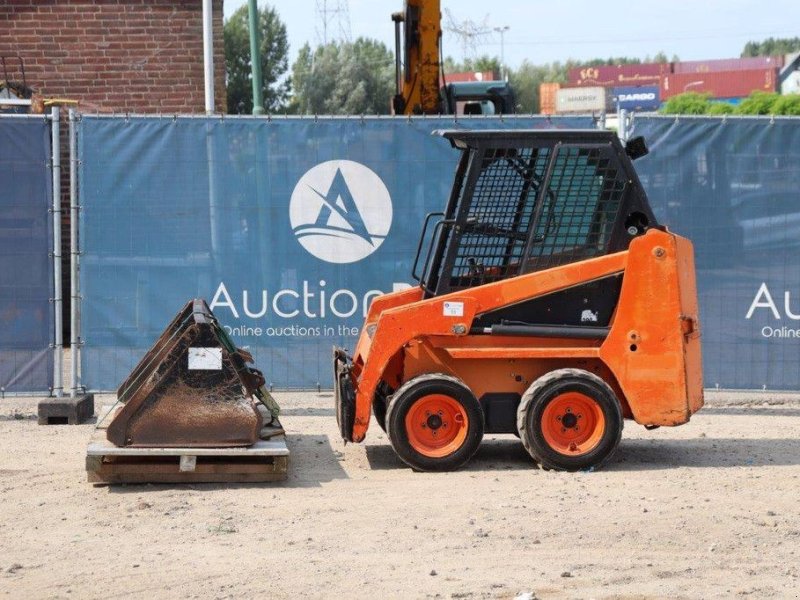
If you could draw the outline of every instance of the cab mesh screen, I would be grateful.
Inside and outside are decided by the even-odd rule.
[[[556,151],[549,148],[493,149],[487,150],[482,161],[480,173],[474,187],[464,186],[444,270],[449,274],[449,289],[465,288],[604,254],[620,207],[625,181],[618,169],[610,147],[585,147],[564,145]],[[549,183],[545,181],[551,161]]]
[[[458,219],[464,222],[453,237],[459,241],[451,272],[451,287],[469,287],[515,275],[519,272],[536,204],[536,199],[543,182],[548,158],[550,154],[550,148],[524,148],[505,150],[499,149],[487,150],[482,162],[480,174],[472,192],[471,198],[467,198],[468,188],[462,189],[461,202],[469,203],[465,215]]]
[[[612,159],[610,148],[593,148],[565,147],[556,154],[547,193],[543,198],[543,205],[540,217],[536,220],[526,271],[539,270],[605,254],[620,206],[625,183]]]

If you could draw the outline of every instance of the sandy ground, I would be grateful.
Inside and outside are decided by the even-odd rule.
[[[84,454],[93,426],[37,426],[34,399],[0,400],[0,595],[16,598],[430,598],[796,598],[800,591],[800,402],[794,397],[713,394],[704,410],[683,427],[650,431],[628,422],[618,453],[601,472],[570,474],[538,471],[513,436],[489,436],[468,467],[456,473],[416,474],[401,464],[374,422],[364,445],[345,445],[338,439],[330,393],[279,394],[291,452],[289,480],[281,484],[95,487],[85,482]]]

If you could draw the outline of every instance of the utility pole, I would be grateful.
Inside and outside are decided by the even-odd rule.
[[[316,32],[318,43],[322,45],[326,45],[330,42],[336,41],[343,42],[350,42],[351,38],[351,33],[348,0],[316,0],[316,5],[317,25]]]
[[[206,114],[213,114],[215,109],[214,86],[213,34],[213,9],[212,0],[203,0],[202,5],[203,29],[204,88],[205,108]]]
[[[504,57],[504,36],[505,32],[509,30],[511,26],[505,25],[504,26],[496,27],[493,29],[500,34],[501,48],[501,77],[504,81],[508,81],[508,77]]]
[[[477,57],[477,45],[484,40],[486,36],[491,34],[492,29],[488,24],[488,14],[481,24],[471,20],[457,21],[449,9],[445,7],[444,12],[445,22],[444,29],[453,33],[460,38],[462,49],[463,60],[467,61]]]
[[[259,14],[256,0],[248,0],[248,8],[251,62],[252,83],[253,95],[253,104],[252,115],[264,115],[262,81],[259,30]]]

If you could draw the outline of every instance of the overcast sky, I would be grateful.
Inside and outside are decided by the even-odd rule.
[[[747,41],[767,38],[800,36],[800,0],[772,0],[759,2],[747,0],[636,0],[599,2],[586,0],[505,0],[441,0],[444,26],[447,22],[447,10],[459,25],[468,20],[478,25],[488,24],[490,28],[510,26],[505,35],[505,60],[513,69],[526,59],[536,64],[548,62],[624,55],[643,58],[662,50],[669,56],[676,54],[683,60],[737,57]],[[379,39],[393,49],[394,41],[390,13],[402,10],[403,0],[327,0],[329,7],[341,3],[348,6],[351,37],[366,36]],[[298,49],[307,41],[316,46],[321,37],[317,6],[323,0],[258,0],[276,8],[287,29],[290,46],[290,63],[294,61]],[[444,54],[460,60],[463,55],[461,42],[456,34],[444,30]],[[476,53],[501,56],[500,34],[492,34],[479,43]],[[226,18],[247,0],[224,0]]]

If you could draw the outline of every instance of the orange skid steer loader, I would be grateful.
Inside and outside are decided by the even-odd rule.
[[[420,286],[374,299],[352,358],[343,349],[334,348],[335,395],[338,424],[345,442],[364,440],[372,411],[400,458],[417,471],[449,471],[465,464],[478,448],[484,433],[516,433],[534,460],[545,468],[571,471],[599,467],[619,445],[624,417],[650,428],[683,424],[703,405],[699,323],[692,244],[657,223],[631,161],[648,152],[641,137],[623,147],[615,133],[604,131],[437,131],[462,152],[445,212],[428,215],[422,232],[413,274]],[[429,241],[420,274],[416,273],[425,239]],[[439,217],[429,236],[427,231],[433,217]]]

